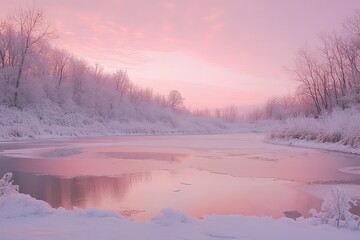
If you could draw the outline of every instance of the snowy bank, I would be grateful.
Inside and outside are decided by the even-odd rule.
[[[261,133],[268,132],[274,121],[270,120],[253,122],[241,121],[230,123],[222,120],[209,117],[198,117],[187,113],[174,111],[170,109],[159,109],[153,108],[135,109],[133,113],[124,112],[122,116],[118,118],[109,118],[87,112],[80,108],[70,110],[66,110],[54,104],[50,104],[40,109],[23,109],[11,108],[0,105],[0,140],[11,140],[35,138],[36,139],[47,138],[70,137],[97,136],[132,135],[157,135],[180,134],[193,134],[240,133],[259,132]]]
[[[327,150],[360,154],[360,111],[356,109],[352,108],[347,110],[336,109],[332,112],[326,115],[324,115],[318,118],[306,117],[296,117],[287,119],[276,124],[268,134],[267,141],[272,143],[311,148],[319,148]]]
[[[123,135],[129,135],[148,134],[152,135],[159,134],[178,134],[195,133],[199,134],[210,133],[217,133],[229,127],[226,123],[220,120],[200,117],[195,117],[189,114],[173,111],[169,109],[157,109],[153,106],[152,109],[134,109],[132,114],[124,112],[123,116],[116,118],[109,118],[87,112],[80,108],[75,108],[70,110],[66,110],[55,104],[50,104],[40,109],[24,109],[10,108],[0,105],[0,139],[16,139],[79,136]]]
[[[249,217],[233,215],[225,216],[206,216],[202,219],[197,219],[170,209],[165,209],[150,222],[135,222],[127,219],[113,212],[90,209],[90,210],[75,209],[73,212],[62,209],[52,209],[47,203],[34,199],[27,195],[21,194],[12,194],[4,198],[0,198],[0,235],[2,240],[23,239],[35,240],[50,239],[85,239],[89,240],[108,239],[124,239],[129,240],[152,239],[156,240],[187,239],[201,240],[210,239],[297,239],[324,239],[329,240],[348,239],[359,239],[360,231],[341,228],[337,228],[327,225],[313,226],[305,221],[296,221],[286,218],[276,220],[269,217]]]

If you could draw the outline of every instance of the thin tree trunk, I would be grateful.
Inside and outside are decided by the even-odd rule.
[[[21,61],[19,66],[19,70],[17,75],[15,88],[14,101],[14,105],[15,107],[19,107],[18,104],[18,98],[20,82],[22,74],[23,68],[24,63],[25,59],[26,52],[25,52],[23,53],[22,54]]]

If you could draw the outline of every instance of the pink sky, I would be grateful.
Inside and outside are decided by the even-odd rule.
[[[143,87],[151,87],[157,92],[165,94],[175,88],[183,94],[187,106],[212,108],[235,104],[244,108],[261,105],[271,96],[291,93],[296,85],[284,67],[291,67],[298,49],[306,44],[313,45],[317,43],[319,34],[339,27],[344,20],[354,14],[355,9],[360,9],[360,0],[176,0],[30,0],[1,0],[0,16],[4,16],[16,8],[28,4],[44,9],[51,23],[56,26],[60,36],[53,44],[62,47],[93,64],[97,62],[104,66],[105,70],[112,72],[119,68],[128,70],[131,80]]]

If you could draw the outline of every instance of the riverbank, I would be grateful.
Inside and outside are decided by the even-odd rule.
[[[328,114],[318,117],[320,118],[306,117],[296,117],[277,122],[267,134],[266,141],[270,143],[308,148],[321,149],[347,153],[360,154],[360,114],[359,110],[352,108],[343,110],[337,109]]]
[[[360,147],[353,147],[341,144],[342,143],[325,143],[308,140],[297,139],[289,138],[285,139],[279,138],[271,138],[267,136],[265,140],[265,142],[272,144],[303,148],[316,149],[331,151],[345,153],[356,154],[360,154]]]
[[[32,240],[79,239],[93,240],[102,239],[125,239],[129,240],[152,239],[156,240],[187,239],[205,240],[216,239],[250,239],[255,240],[270,239],[309,239],[340,240],[338,239],[357,240],[359,236],[359,231],[333,227],[328,225],[312,225],[313,221],[311,219],[295,221],[288,218],[284,218],[276,220],[269,217],[248,217],[236,215],[220,216],[212,215],[199,219],[188,216],[170,209],[164,209],[153,220],[146,222],[137,222],[128,220],[114,212],[97,210],[93,209],[89,210],[76,209],[72,211],[67,211],[63,209],[52,209],[47,203],[34,199],[27,195],[21,194],[16,194],[0,199],[0,235],[3,240],[24,239]]]
[[[116,118],[105,117],[87,112],[82,109],[65,110],[56,105],[52,105],[48,107],[40,109],[24,109],[10,108],[0,105],[0,140],[32,139],[95,136],[137,135],[187,134],[199,134],[216,133],[228,128],[228,124],[221,120],[191,116],[190,114],[163,109],[156,111],[144,111],[137,109],[133,109],[134,113],[121,116]]]
[[[274,121],[261,121],[253,122],[241,121],[230,123],[215,118],[199,117],[193,116],[189,114],[167,110],[149,113],[149,111],[139,112],[133,116],[129,115],[125,115],[119,119],[107,118],[85,112],[81,109],[69,111],[62,109],[55,105],[42,110],[28,109],[21,110],[16,108],[10,108],[0,105],[0,141],[14,141],[30,139],[36,139],[86,137],[111,136],[138,135],[179,135],[233,133],[267,132]]]

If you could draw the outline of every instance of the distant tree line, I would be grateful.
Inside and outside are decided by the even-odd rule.
[[[126,70],[120,69],[113,73],[105,72],[101,66],[97,64],[93,66],[64,50],[50,45],[50,40],[57,37],[56,33],[48,22],[43,11],[31,8],[18,9],[12,14],[0,19],[0,104],[5,106],[19,108],[40,107],[47,103],[56,104],[67,109],[78,107],[85,109],[89,112],[106,117],[119,117],[125,110],[134,111],[134,108],[141,106],[144,110],[148,106],[170,109],[176,111],[186,111],[183,104],[184,99],[179,91],[173,90],[167,95],[155,94],[152,89],[139,87],[130,80]]]

